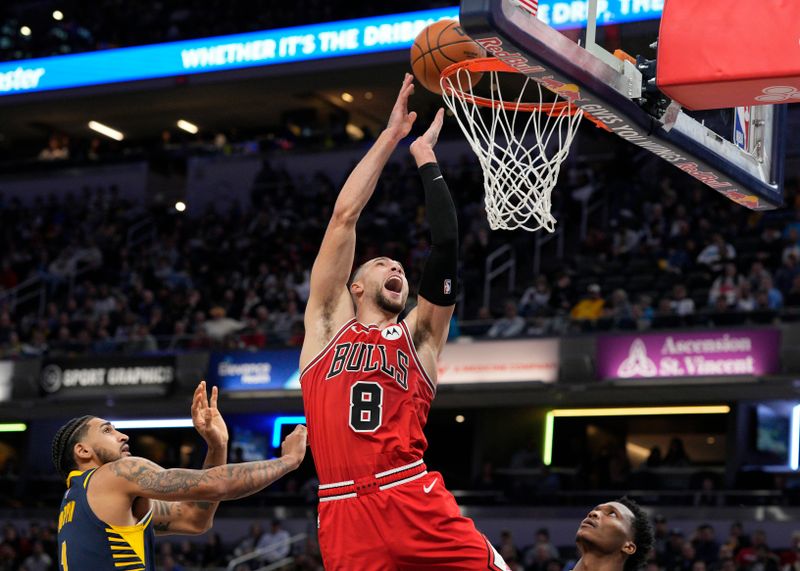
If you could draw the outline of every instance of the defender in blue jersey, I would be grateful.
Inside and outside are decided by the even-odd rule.
[[[275,460],[226,464],[228,435],[227,428],[217,407],[218,392],[214,386],[209,402],[205,382],[201,382],[194,393],[192,416],[194,425],[209,447],[203,470],[165,469],[146,459],[131,456],[127,437],[102,418],[87,416],[72,419],[59,429],[54,438],[52,448],[54,466],[66,480],[68,488],[61,505],[58,524],[59,571],[155,571],[154,534],[200,534],[210,529],[219,501],[241,498],[257,492],[299,466],[306,451],[306,428],[299,425],[282,443],[282,456]]]

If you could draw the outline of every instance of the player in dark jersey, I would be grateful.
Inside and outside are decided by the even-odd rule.
[[[409,133],[417,115],[406,108],[414,88],[411,75],[406,75],[386,128],[349,177],[339,195],[312,271],[310,296],[305,313],[306,336],[301,354],[301,382],[311,448],[320,481],[319,542],[326,571],[507,570],[507,565],[469,519],[462,517],[453,496],[445,489],[441,474],[426,469],[422,456],[427,446],[423,430],[436,389],[437,360],[445,344],[457,293],[458,230],[455,207],[433,152],[444,117],[441,108],[426,133],[414,141],[410,148],[422,178],[432,246],[419,286],[418,304],[400,324],[397,318],[405,308],[409,287],[401,263],[382,256],[360,265],[348,286],[355,253],[356,224],[392,151]]]
[[[576,534],[576,544],[582,557],[572,571],[635,571],[643,566],[653,545],[653,532],[647,515],[637,503],[627,498],[620,499],[599,505],[593,509],[581,523]]]
[[[155,571],[154,534],[200,534],[210,528],[219,501],[240,498],[255,493],[299,466],[306,450],[306,428],[300,425],[284,440],[280,459],[226,465],[228,434],[226,425],[217,407],[218,392],[214,386],[209,403],[205,382],[201,382],[195,391],[192,406],[192,418],[195,427],[209,446],[203,470],[165,469],[146,459],[131,456],[127,437],[102,418],[87,416],[72,419],[58,430],[54,438],[52,450],[54,466],[67,481],[68,489],[62,501],[58,524],[59,571]]]

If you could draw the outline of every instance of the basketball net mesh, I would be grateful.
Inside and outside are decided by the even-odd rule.
[[[537,95],[540,103],[543,99],[543,91],[540,84],[527,77],[517,97],[511,100],[504,99],[497,71],[487,71],[491,84],[491,95],[486,97],[475,96],[467,67],[441,78],[444,101],[457,119],[459,125],[479,160],[484,176],[485,208],[491,229],[536,231],[542,228],[552,233],[555,229],[556,220],[551,213],[551,193],[557,181],[561,165],[568,155],[569,149],[584,113],[567,103],[543,104],[550,111],[530,110],[531,105],[523,103],[527,91]],[[532,89],[531,83],[535,84],[537,92]]]

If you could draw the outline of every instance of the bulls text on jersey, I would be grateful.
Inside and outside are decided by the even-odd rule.
[[[409,356],[401,349],[386,345],[361,342],[344,342],[336,345],[333,352],[333,358],[325,380],[330,380],[343,372],[356,373],[360,372],[367,373],[378,371],[396,382],[404,389],[408,390],[408,376]],[[387,351],[396,351],[396,359],[391,359]]]

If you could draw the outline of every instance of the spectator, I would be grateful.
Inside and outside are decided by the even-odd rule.
[[[550,560],[558,559],[559,555],[558,550],[550,540],[549,530],[546,528],[539,528],[534,539],[534,543],[525,549],[521,561],[526,570],[544,568]]]
[[[673,294],[671,304],[672,311],[677,315],[682,316],[686,316],[694,314],[695,310],[695,304],[693,299],[689,298],[685,286],[681,284],[676,284],[673,289]]]
[[[709,305],[716,305],[717,299],[723,298],[727,307],[735,306],[737,301],[737,296],[741,286],[745,282],[744,278],[737,273],[736,265],[732,263],[725,263],[723,273],[715,279],[709,293]]]
[[[633,307],[633,315],[636,321],[637,328],[641,330],[645,330],[650,328],[656,315],[655,309],[653,307],[653,300],[649,295],[643,294],[639,296],[637,303]]]
[[[627,329],[634,328],[636,324],[634,317],[635,313],[628,299],[628,294],[622,289],[615,289],[611,295],[610,306],[606,311],[607,315],[613,320],[613,324],[618,328]]]
[[[673,437],[670,442],[668,450],[663,463],[664,466],[673,467],[679,467],[688,466],[690,462],[689,458],[685,451],[684,444],[681,438]]]
[[[586,320],[591,321],[595,321],[602,316],[605,302],[601,295],[601,287],[597,284],[592,284],[587,287],[588,296],[584,298],[573,307],[570,313],[572,319],[580,321]]]
[[[735,558],[737,565],[741,568],[755,571],[754,567],[758,564],[762,563],[770,558],[771,552],[768,547],[766,533],[762,530],[756,530],[752,536],[751,545],[740,548]],[[761,571],[769,571],[765,568],[762,568]]]
[[[207,541],[203,548],[201,558],[201,567],[211,567],[224,566],[226,559],[224,547],[221,542],[220,537],[218,533],[212,532],[207,535]]]
[[[778,289],[774,287],[772,278],[769,276],[764,276],[761,281],[760,288],[760,293],[766,294],[767,300],[768,308],[772,310],[779,310],[783,305],[783,295]]]
[[[32,548],[32,553],[24,560],[23,565],[27,571],[51,571],[53,563],[52,558],[44,551],[44,547],[41,541],[34,541]]]
[[[790,548],[782,553],[780,559],[781,567],[781,571],[800,571],[800,531],[796,531],[792,534]]]
[[[715,540],[713,527],[708,524],[704,524],[698,527],[694,539],[692,543],[696,551],[696,558],[710,565],[717,561],[719,553],[719,543]]]
[[[751,538],[745,533],[741,522],[735,522],[730,525],[729,535],[725,545],[729,546],[732,551],[733,555],[737,555],[741,549],[752,546]]]
[[[43,161],[64,160],[69,159],[69,149],[65,142],[65,138],[55,134],[50,136],[47,147],[46,147],[39,153],[38,158]]]
[[[546,276],[540,275],[535,279],[533,284],[524,291],[519,303],[521,309],[521,313],[526,316],[536,316],[546,314],[550,306],[551,296],[551,291]]]
[[[162,561],[162,567],[163,571],[185,571],[184,567],[179,564],[172,555],[166,555]]]
[[[503,317],[496,320],[488,331],[487,336],[494,338],[505,338],[514,337],[521,334],[524,330],[525,326],[525,320],[518,314],[517,305],[514,300],[510,299],[504,303],[504,313]]]
[[[273,563],[285,558],[289,555],[291,546],[290,541],[290,534],[282,526],[280,520],[273,520],[271,524],[270,530],[263,534],[259,540],[256,549],[260,551],[268,550],[260,559],[266,563]]]
[[[210,310],[211,319],[202,324],[205,332],[212,340],[221,341],[230,334],[245,328],[246,324],[242,322],[226,317],[226,310],[218,305]]]
[[[507,530],[503,530],[500,535],[500,542],[497,548],[497,550],[506,562],[510,560],[515,561],[519,560],[519,551],[514,542],[511,531]]]
[[[656,514],[653,519],[654,525],[653,533],[654,541],[654,549],[657,560],[663,561],[669,541],[669,531],[667,518],[661,514]],[[660,464],[660,447],[654,447],[651,452],[650,456],[653,457],[653,451],[658,451],[659,459]]]
[[[792,286],[785,299],[785,305],[789,307],[795,307],[800,306],[800,276],[796,276],[793,282]]]
[[[775,286],[783,295],[788,294],[792,287],[795,279],[800,273],[800,267],[798,267],[798,257],[793,253],[791,253],[784,258],[782,266],[776,271],[774,280]]]
[[[697,258],[697,262],[702,265],[708,266],[713,271],[720,271],[725,262],[734,260],[736,257],[736,252],[732,245],[726,242],[721,234],[715,233],[712,237],[710,242],[700,253]]]
[[[261,525],[257,523],[250,524],[250,530],[246,536],[237,544],[233,551],[234,556],[239,557],[251,553],[255,550],[259,540],[263,534],[263,530],[261,529]],[[244,462],[244,458],[237,459],[234,455],[233,462]],[[242,450],[239,446],[235,449],[241,454]]]
[[[739,287],[736,305],[736,310],[742,312],[751,312],[755,310],[756,306],[756,300],[752,293],[750,282],[746,280],[744,280]],[[800,285],[800,281],[798,281],[798,285]]]
[[[563,314],[569,313],[574,303],[575,297],[570,275],[562,273],[557,276],[555,285],[550,297],[550,306],[556,313]]]

